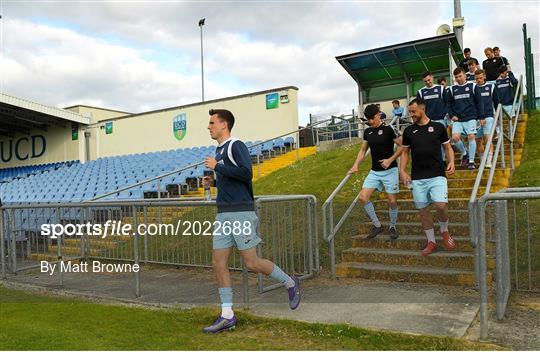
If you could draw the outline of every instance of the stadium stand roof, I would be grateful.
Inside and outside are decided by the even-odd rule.
[[[360,105],[371,102],[403,98],[414,95],[423,85],[421,75],[426,71],[431,71],[435,76],[444,75],[451,82],[449,74],[451,69],[450,60],[451,57],[456,65],[463,57],[462,51],[454,33],[372,49],[336,57],[337,60],[358,84]]]
[[[38,103],[25,99],[8,95],[4,93],[0,93],[0,134],[9,135],[17,132],[22,133],[29,133],[30,130],[35,129],[46,130],[48,125],[65,126],[67,121],[84,124],[90,124],[90,118],[72,111],[46,105]]]
[[[105,111],[116,112],[124,114],[134,114],[131,112],[123,111],[115,109],[106,108],[93,106],[81,104],[77,104],[75,105],[64,107],[64,109],[68,109],[68,110],[80,107],[84,107],[88,108],[101,110]]]

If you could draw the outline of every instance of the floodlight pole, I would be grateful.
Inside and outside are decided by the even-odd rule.
[[[363,90],[359,83],[357,81],[358,85],[358,90],[359,102],[358,119],[361,120],[364,116],[364,109],[363,104],[364,106],[363,95]]]
[[[453,26],[453,30],[456,36],[456,38],[462,50],[463,50],[463,35],[464,19],[461,14],[461,1],[459,0],[454,0],[454,11]]]
[[[204,101],[204,70],[203,51],[203,27],[205,23],[205,18],[204,18],[199,21],[200,33],[201,56],[201,80],[202,98],[203,103]]]

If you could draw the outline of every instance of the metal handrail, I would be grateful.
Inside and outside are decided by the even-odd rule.
[[[328,126],[320,127],[316,128],[315,143],[318,146],[320,143],[321,137],[325,137],[334,140],[334,135],[337,134],[348,133],[348,137],[349,141],[352,141],[352,136],[354,132],[359,132],[362,130],[359,126],[365,122],[361,121],[353,121],[345,119],[342,117],[336,117],[344,121],[348,122],[346,126],[339,124]],[[330,129],[335,127],[335,130]],[[353,127],[354,124],[357,127]]]
[[[498,123],[500,130],[499,136],[493,155],[492,166],[488,177],[484,194],[489,194],[493,181],[498,160],[500,154],[502,169],[506,168],[504,148],[504,139],[508,140],[510,144],[510,157],[511,169],[514,169],[514,162],[513,145],[515,133],[517,126],[519,114],[522,110],[523,106],[523,83],[522,74],[520,76],[513,101],[512,110],[517,115],[514,119],[503,109],[501,104],[498,104],[494,118],[494,122],[484,149],[485,151],[482,157],[478,171],[468,204],[470,233],[470,240],[475,246],[477,242],[478,225],[477,222],[475,207],[479,189],[482,179],[490,148],[493,143],[493,139]],[[504,124],[504,117],[508,118],[508,127],[509,131],[505,135]]]
[[[488,290],[487,273],[486,233],[485,224],[485,209],[488,201],[505,200],[532,199],[540,199],[540,188],[526,188],[522,189],[516,188],[506,189],[495,193],[485,194],[476,201],[476,213],[479,219],[478,224],[478,243],[476,247],[476,257],[477,274],[480,297],[480,337],[485,340],[488,336],[488,302],[489,294]],[[503,278],[496,278],[499,280]]]
[[[323,235],[326,241],[329,245],[330,264],[331,274],[333,279],[336,279],[335,257],[334,239],[337,233],[349,216],[359,199],[359,194],[356,196],[340,219],[334,228],[333,207],[333,200],[345,185],[352,175],[348,174],[343,178],[323,204],[322,208],[322,217]],[[397,120],[399,122],[399,117],[395,116],[388,125],[391,126],[395,125]],[[370,149],[368,149],[365,154],[366,156],[370,153]]]
[[[139,181],[137,183],[123,187],[83,201],[84,202],[93,202],[100,199],[135,187],[155,181],[163,178],[204,164],[204,161],[202,161],[197,163],[191,164],[187,166],[170,171],[160,175],[149,178],[145,180]],[[303,130],[313,128],[313,126],[327,122],[332,119],[328,119],[319,121],[312,125],[304,127],[299,128],[290,132],[265,140],[259,143],[254,144],[248,147],[248,150],[279,138],[284,137],[290,135],[294,133],[298,133]],[[299,137],[296,141],[297,145],[297,151],[298,149]],[[158,191],[158,199],[159,197],[160,191]]]

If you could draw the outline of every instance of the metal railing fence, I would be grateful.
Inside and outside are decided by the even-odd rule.
[[[495,111],[494,122],[484,149],[488,152],[493,144],[494,137],[498,134],[499,136],[493,155],[492,165],[487,179],[485,192],[486,194],[490,192],[494,177],[497,164],[499,157],[502,170],[506,168],[506,159],[504,147],[504,142],[508,140],[510,153],[509,158],[511,171],[514,169],[514,141],[520,114],[523,112],[523,78],[520,76],[515,94],[513,100],[512,111],[515,116],[510,116],[500,103]],[[481,159],[476,179],[471,194],[468,205],[469,213],[470,239],[473,245],[477,243],[475,235],[478,231],[477,219],[475,217],[476,211],[474,208],[478,193],[486,167],[487,160],[489,156],[488,153],[484,153]],[[506,118],[508,126],[503,123]]]
[[[42,261],[62,265],[71,260],[125,262],[137,264],[156,264],[208,268],[212,268],[212,234],[215,227],[216,207],[215,200],[149,200],[30,205],[5,205],[0,208],[0,252],[3,278],[7,277],[8,272],[15,274],[40,267]],[[256,209],[259,219],[259,233],[264,243],[258,250],[285,270],[304,279],[312,277],[318,272],[319,258],[317,232],[317,199],[311,195],[274,195],[256,197]],[[230,270],[244,271],[240,255],[234,250],[229,263]],[[258,276],[258,285],[260,293],[281,286],[267,284],[263,276]],[[134,275],[135,296],[140,296],[140,275],[138,271]],[[51,227],[62,224],[66,234],[54,237]],[[244,272],[243,290],[247,293],[247,272]],[[61,285],[64,281],[64,276],[61,270],[57,275]],[[127,224],[131,227],[125,234],[121,233]],[[48,236],[42,225],[49,226]],[[232,223],[230,232],[235,230]],[[223,225],[223,235],[227,231]]]
[[[477,240],[474,253],[477,258],[479,291],[480,295],[480,335],[484,340],[488,335],[488,306],[489,294],[488,285],[490,276],[488,272],[488,261],[494,261],[495,267],[495,286],[496,314],[498,319],[503,319],[512,287],[511,275],[514,270],[514,288],[529,291],[540,292],[540,260],[534,256],[540,243],[531,229],[540,226],[539,220],[531,222],[529,203],[533,200],[540,199],[540,187],[533,187],[529,188],[508,188],[495,193],[485,194],[477,200],[474,209],[478,224]],[[513,258],[510,251],[511,243],[511,227],[509,223],[509,201],[512,201],[513,223],[513,245],[514,249]],[[519,287],[519,281],[523,273],[528,280],[528,287],[524,289]],[[516,204],[519,200],[524,201],[525,209],[520,210]],[[540,201],[534,201],[535,210],[540,212]],[[490,211],[492,220],[488,221]],[[492,249],[494,243],[496,250]],[[487,254],[491,251],[491,256]]]

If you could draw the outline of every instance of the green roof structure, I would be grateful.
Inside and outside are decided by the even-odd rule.
[[[451,69],[456,66],[463,57],[462,50],[454,33],[442,35],[368,50],[335,57],[338,61],[357,83],[359,95],[359,105],[372,102],[404,98],[408,99],[415,94],[417,90],[424,86],[422,79],[422,74],[427,71],[432,72],[434,76],[446,76],[450,84],[452,80]]]

